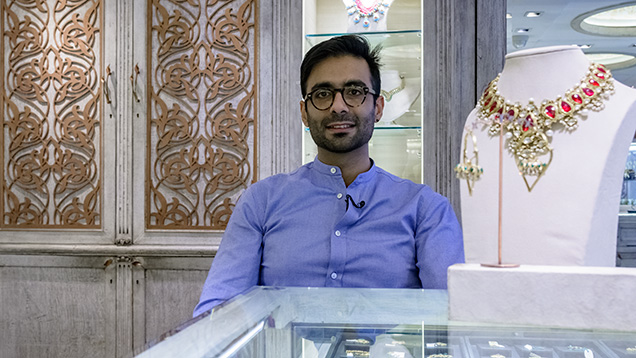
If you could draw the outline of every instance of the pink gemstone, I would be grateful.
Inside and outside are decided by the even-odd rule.
[[[545,108],[545,114],[552,118],[556,117],[555,116],[556,110],[554,106],[551,105]]]
[[[601,79],[605,79],[605,78],[604,74],[600,73],[596,73],[595,76]]]
[[[599,83],[596,81],[592,79],[593,80],[591,80],[588,82],[594,86],[599,86]]]
[[[571,97],[576,103],[581,104],[582,104],[583,101],[582,100],[581,96],[577,94],[572,95]]]
[[[594,95],[594,91],[588,88],[583,88],[582,90],[587,96],[591,96]]]
[[[563,101],[562,100],[561,107],[564,110],[562,111],[569,112],[571,109],[571,107],[567,102]]]
[[[598,70],[604,73],[606,73],[605,69],[604,68],[599,66],[600,67],[597,67]]]

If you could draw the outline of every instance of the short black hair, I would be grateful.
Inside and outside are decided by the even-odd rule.
[[[381,65],[380,60],[381,47],[377,46],[371,50],[368,40],[363,36],[351,34],[335,37],[320,43],[311,48],[306,54],[301,65],[301,90],[303,98],[306,96],[307,91],[306,86],[309,75],[315,66],[322,61],[328,58],[344,56],[351,56],[364,59],[367,63],[370,70],[372,83],[371,84],[373,92],[379,95],[381,87],[380,70]]]

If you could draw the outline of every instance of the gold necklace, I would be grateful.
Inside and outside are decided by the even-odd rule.
[[[603,103],[614,91],[614,85],[610,71],[600,64],[591,63],[587,73],[579,83],[554,100],[545,100],[539,104],[535,103],[533,99],[529,99],[528,104],[523,106],[518,102],[513,104],[505,99],[499,92],[497,86],[500,76],[499,74],[487,87],[477,105],[477,122],[486,124],[490,136],[500,135],[502,125],[507,141],[506,148],[514,157],[517,168],[525,183],[529,192],[533,189],[537,182],[544,174],[552,161],[553,149],[550,145],[551,139],[554,134],[553,125],[561,125],[566,131],[573,132],[578,126],[579,117],[584,117],[587,110],[601,111],[604,107]],[[528,177],[537,177],[532,183],[528,182]]]
[[[405,88],[404,76],[400,75],[400,85],[388,91],[384,90],[381,90],[381,96],[383,96],[387,102],[390,102],[393,96],[401,91]]]

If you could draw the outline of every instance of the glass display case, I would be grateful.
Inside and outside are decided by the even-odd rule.
[[[448,293],[443,290],[397,289],[315,288],[288,288],[257,287],[199,317],[170,333],[137,356],[143,358],[181,357],[251,357],[338,358],[355,357],[490,358],[636,358],[636,332],[573,330],[560,328],[493,325],[448,321]]]
[[[406,0],[399,2],[393,2],[387,15],[387,31],[356,32],[366,37],[372,46],[381,45],[381,66],[382,94],[385,99],[385,105],[383,117],[376,125],[373,137],[369,143],[370,155],[378,166],[396,175],[418,183],[422,183],[422,139],[421,135],[422,121],[422,103],[421,99],[422,85],[422,44],[421,21],[421,4],[419,0]],[[330,38],[351,33],[346,31],[347,9],[341,0],[305,1],[304,14],[305,24],[304,53],[315,45]],[[308,129],[305,127],[303,137],[303,164],[314,160],[317,150]]]

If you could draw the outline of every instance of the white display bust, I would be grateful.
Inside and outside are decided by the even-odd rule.
[[[636,90],[614,81],[615,91],[605,102],[601,111],[588,110],[586,119],[579,119],[578,128],[570,133],[555,125],[551,145],[554,159],[530,193],[515,165],[515,160],[506,148],[503,153],[502,258],[504,263],[558,265],[615,266],[616,252],[616,238],[622,175],[630,143],[636,130]],[[525,107],[531,97],[539,104],[544,100],[553,100],[578,84],[587,73],[590,62],[577,46],[556,46],[519,51],[508,55],[498,85],[501,96],[513,103],[518,102]],[[464,234],[466,261],[470,263],[496,263],[498,256],[498,195],[499,145],[498,137],[491,137],[482,125],[474,131],[479,152],[479,164],[485,172],[476,183],[471,197],[465,182],[461,182],[461,210]],[[475,121],[477,111],[473,110],[468,117],[467,126]],[[469,143],[468,154],[472,154],[472,147]]]
[[[389,8],[393,0],[342,0],[349,14],[347,31],[348,33],[369,32],[382,32],[387,31],[387,19]],[[376,9],[375,16],[366,17],[364,16],[365,10],[369,10],[372,9]]]

